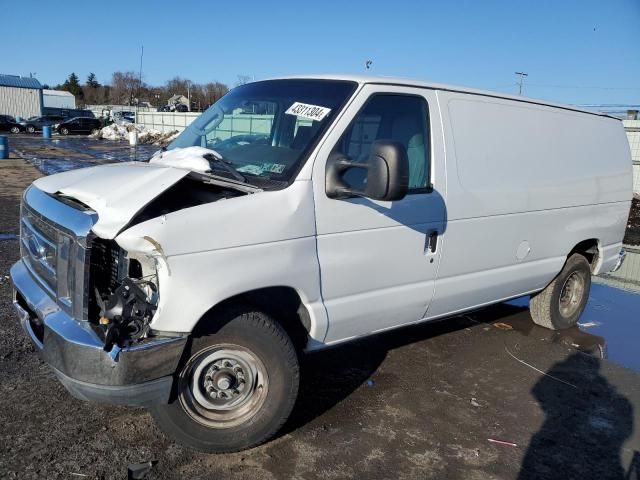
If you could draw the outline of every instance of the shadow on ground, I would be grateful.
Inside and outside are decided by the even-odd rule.
[[[546,416],[542,428],[531,438],[518,480],[583,478],[620,479],[636,478],[627,476],[621,462],[621,456],[624,443],[633,433],[633,407],[629,400],[618,392],[600,373],[600,359],[575,353],[552,367],[534,386],[532,394],[539,403]]]

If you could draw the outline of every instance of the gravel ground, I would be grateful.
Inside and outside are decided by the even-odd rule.
[[[422,478],[499,479],[636,478],[640,471],[639,377],[636,371],[606,360],[609,334],[615,342],[627,342],[634,360],[640,324],[638,296],[616,297],[609,288],[597,284],[582,321],[600,326],[555,333],[534,326],[523,303],[504,304],[446,321],[407,328],[302,358],[302,390],[291,419],[276,440],[246,452],[228,455],[205,455],[183,448],[162,435],[144,409],[89,404],[70,397],[38,356],[17,323],[11,305],[11,287],[5,276],[18,255],[18,241],[9,235],[0,245],[0,478],[19,479],[125,479],[129,463],[155,461],[148,479],[261,479]],[[0,233],[16,233],[20,191],[41,173],[24,161],[0,162]],[[621,339],[609,332],[623,332]]]

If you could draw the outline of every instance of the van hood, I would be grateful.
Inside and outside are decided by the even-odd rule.
[[[142,209],[159,195],[187,176],[195,176],[209,183],[248,192],[258,190],[253,187],[196,172],[183,168],[140,162],[126,162],[79,169],[40,178],[34,182],[34,186],[43,191],[52,195],[71,198],[87,206],[97,214],[98,218],[92,229],[97,236],[107,239],[114,239]]]

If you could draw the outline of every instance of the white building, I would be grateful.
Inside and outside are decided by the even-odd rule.
[[[15,116],[26,118],[42,114],[43,98],[42,87],[38,80],[34,78],[0,74],[0,114]]]
[[[71,92],[66,91],[43,89],[43,107],[48,108],[73,109],[76,109],[76,104],[75,97]]]

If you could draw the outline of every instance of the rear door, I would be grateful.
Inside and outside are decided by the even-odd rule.
[[[321,273],[322,292],[329,319],[329,328],[325,342],[330,343],[423,319],[432,298],[441,251],[438,240],[444,228],[446,215],[443,195],[440,189],[444,184],[444,169],[439,166],[444,160],[443,146],[438,107],[434,92],[430,90],[388,85],[365,85],[324,143],[314,164],[313,177],[317,230],[317,247]],[[389,139],[402,143],[407,150],[410,166],[410,192],[404,199],[394,202],[385,202],[356,197],[340,200],[328,198],[325,191],[325,168],[327,157],[337,151],[355,161],[366,162],[372,142],[379,139]],[[343,176],[351,186],[363,185],[365,169],[353,169]]]

